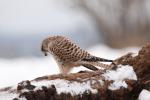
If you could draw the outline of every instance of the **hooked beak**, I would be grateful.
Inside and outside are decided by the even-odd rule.
[[[46,51],[44,49],[42,45],[41,50],[44,54],[46,57],[48,55]]]
[[[45,56],[49,55],[47,53],[47,52],[44,52]]]

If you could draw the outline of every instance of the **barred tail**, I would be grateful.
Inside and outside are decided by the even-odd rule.
[[[105,64],[97,62],[91,62],[92,65],[106,69],[110,68],[110,65],[109,64]]]
[[[99,61],[104,62],[113,62],[113,60],[106,59],[98,57],[92,56],[90,56],[81,60],[84,61],[95,62]]]
[[[82,62],[82,64],[81,65],[89,69],[93,70],[97,70],[96,66],[97,67],[98,67],[106,69],[110,68],[110,65],[97,62]]]

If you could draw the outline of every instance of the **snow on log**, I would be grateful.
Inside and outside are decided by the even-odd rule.
[[[141,98],[146,98],[145,100],[149,100],[150,96],[150,63],[150,45],[146,45],[141,49],[137,55],[133,54],[134,53],[129,53],[115,60],[116,67],[112,64],[111,64],[109,69],[102,71],[103,70],[93,71],[81,71],[77,73],[72,73],[65,75],[60,74],[40,77],[33,80],[28,81],[23,81],[17,84],[16,86],[8,87],[1,89],[0,90],[0,100],[136,100],[139,98],[140,100],[144,100],[144,99]]]

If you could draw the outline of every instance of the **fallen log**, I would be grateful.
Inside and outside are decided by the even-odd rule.
[[[109,69],[105,70],[91,71],[81,71],[77,73],[72,73],[65,75],[60,74],[40,77],[33,80],[22,81],[15,86],[0,89],[0,99],[4,98],[4,100],[58,100],[137,100],[138,97],[140,93],[143,89],[149,90],[150,92],[150,45],[146,45],[140,50],[138,54],[130,53],[118,58],[113,62],[117,65],[111,64]]]

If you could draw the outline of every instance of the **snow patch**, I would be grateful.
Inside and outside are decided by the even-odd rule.
[[[19,100],[28,100],[24,97],[20,98],[17,99]]]
[[[144,91],[143,89],[139,96],[138,100],[150,100],[150,91],[144,89]]]
[[[14,93],[2,92],[0,94],[0,100],[12,100],[12,98],[16,98],[18,95]],[[25,100],[25,99],[24,98],[24,100]]]
[[[113,80],[114,81],[108,88],[112,90],[116,90],[121,88],[120,87],[128,88],[127,87],[127,85],[125,81],[123,80],[128,79],[133,80],[137,80],[137,78],[136,74],[133,69],[132,66],[126,65],[118,65],[118,66],[117,70],[109,70],[104,74],[102,75],[104,76],[106,80]]]
[[[134,57],[138,56],[138,53],[132,53],[132,55],[130,56]]]
[[[59,94],[64,93],[71,93],[71,95],[75,95],[82,94],[87,91],[91,91],[93,93],[97,93],[97,90],[96,89],[92,89],[90,85],[90,82],[85,82],[81,83],[77,82],[72,82],[65,80],[61,79],[58,79],[54,80],[45,81],[37,82],[32,82],[31,84],[36,86],[38,87],[34,89],[36,90],[41,89],[41,85],[42,87],[43,85],[49,87],[52,85],[55,85],[57,93]]]
[[[120,89],[120,87],[128,88],[127,87],[127,83],[126,85],[125,81],[116,81],[111,84],[110,85],[108,88],[112,90]]]

